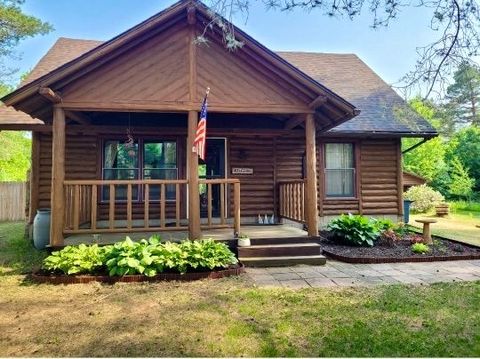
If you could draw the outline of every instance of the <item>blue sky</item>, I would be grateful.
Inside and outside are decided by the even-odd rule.
[[[417,8],[404,10],[400,17],[388,28],[375,30],[371,29],[371,18],[367,12],[353,21],[346,18],[328,18],[319,11],[306,12],[299,10],[293,12],[267,11],[260,2],[253,0],[247,23],[240,16],[234,23],[272,50],[287,50],[350,53],[356,53],[388,83],[394,83],[414,65],[416,57],[415,47],[430,43],[438,34],[428,29],[430,15],[427,11]],[[107,40],[133,26],[173,3],[175,1],[155,0],[27,0],[23,6],[25,11],[51,23],[56,30],[47,36],[40,36],[23,41],[17,49],[23,58],[19,61],[10,61],[9,65],[24,72],[32,68],[58,37],[64,37]]]

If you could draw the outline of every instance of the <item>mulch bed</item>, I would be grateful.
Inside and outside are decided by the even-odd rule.
[[[184,274],[174,273],[162,273],[152,277],[141,275],[110,276],[106,275],[74,275],[52,274],[41,270],[31,274],[29,278],[33,281],[38,283],[61,284],[77,284],[95,282],[107,283],[111,284],[119,282],[146,282],[169,281],[192,281],[204,279],[217,279],[225,277],[240,275],[245,271],[243,264],[239,264],[226,269],[197,272],[188,272]]]
[[[405,262],[426,262],[439,261],[480,259],[480,248],[470,245],[435,236],[431,236],[434,240],[434,245],[429,247],[432,249],[427,254],[416,254],[411,251],[411,243],[407,240],[403,240],[398,242],[392,246],[378,244],[373,247],[361,247],[342,244],[332,240],[332,236],[330,232],[324,231],[320,234],[322,238],[319,242],[325,255],[333,259],[350,263],[382,263]]]

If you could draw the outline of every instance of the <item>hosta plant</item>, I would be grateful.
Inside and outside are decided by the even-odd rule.
[[[330,222],[327,227],[333,234],[334,239],[344,242],[351,245],[366,246],[373,246],[375,241],[379,236],[381,231],[375,219],[357,215],[347,214],[349,215],[342,215],[338,218]]]
[[[60,251],[55,252],[44,260],[43,268],[50,271],[60,271],[66,274],[93,273],[107,272],[111,276],[120,276],[132,274],[143,274],[150,277],[165,271],[184,273],[191,270],[210,270],[228,267],[238,262],[235,256],[226,245],[212,240],[173,242],[161,242],[159,237],[153,236],[148,240],[144,239],[136,243],[127,237],[124,241],[103,247],[92,245],[69,246]]]
[[[104,265],[106,249],[105,247],[99,247],[97,244],[91,245],[82,244],[78,246],[68,246],[59,251],[55,251],[43,260],[43,269],[53,272],[61,272],[68,275],[75,274],[83,274],[94,273],[100,270]]]

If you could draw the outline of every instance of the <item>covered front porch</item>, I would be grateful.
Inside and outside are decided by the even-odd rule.
[[[278,239],[307,238],[309,234],[304,230],[297,227],[285,224],[279,224],[275,225],[242,225],[242,234],[253,239]],[[70,235],[65,238],[65,245],[76,245],[84,243],[112,244],[128,236],[133,240],[147,239],[154,233],[148,232],[137,232],[129,233],[125,232],[113,233],[106,232],[101,234],[78,234]],[[236,239],[235,238],[230,228],[218,228],[216,229],[206,229],[202,231],[202,235],[200,239],[212,239],[222,241],[228,241]],[[155,232],[155,234],[160,236],[164,241],[180,241],[189,238],[189,232],[186,230],[180,231],[163,231]]]
[[[210,132],[214,141],[222,138],[221,159],[212,150],[213,161],[223,161],[223,172],[209,176],[211,158],[199,163],[197,154],[191,151],[198,115],[195,110],[186,114],[185,129],[180,114],[158,114],[159,118],[178,119],[178,126],[147,127],[142,120],[130,122],[130,114],[124,113],[129,119],[128,126],[120,124],[113,128],[106,120],[116,113],[92,112],[68,110],[55,106],[51,139],[52,167],[51,190],[51,227],[50,246],[59,247],[72,243],[99,241],[110,242],[123,239],[127,234],[134,238],[146,237],[156,232],[166,239],[205,238],[232,239],[242,234],[255,238],[317,236],[317,176],[315,146],[316,125],[312,114],[284,115],[276,120],[276,128],[240,128],[233,120],[240,115],[227,117],[233,125],[220,125],[212,114]],[[175,147],[175,179],[159,179],[151,169],[114,169],[118,172],[138,173],[139,178],[125,179],[111,179],[106,175],[114,170],[105,167],[107,154],[112,138],[120,138],[114,146],[124,146],[126,128],[134,133],[140,161],[149,154],[140,152],[140,147],[160,143],[160,138],[170,138]],[[291,167],[287,162],[288,177],[277,176],[275,160],[279,155],[262,154],[264,159],[258,159],[259,155],[256,151],[264,151],[271,144],[283,143],[284,138],[286,149],[292,142],[297,148],[296,166]],[[309,232],[281,224],[285,220],[295,221],[300,228],[306,227]],[[236,173],[239,166],[252,169],[252,174]],[[294,116],[297,129],[291,129],[287,116]],[[262,226],[250,226],[256,222],[258,214],[266,224]],[[38,196],[39,185],[33,183],[33,197]],[[93,138],[88,145],[82,143],[87,133]],[[89,124],[80,124],[75,119],[81,118],[88,119]],[[96,150],[83,151],[82,146],[95,146]],[[40,172],[34,160],[33,177]],[[34,136],[34,147],[38,147],[38,136]],[[262,114],[262,118],[271,118],[276,115]],[[255,130],[256,136],[244,143]],[[202,167],[208,173],[202,176]],[[89,170],[81,167],[96,167]],[[46,148],[43,141],[40,148]],[[33,199],[32,205],[39,202]],[[88,156],[97,158],[87,160]]]

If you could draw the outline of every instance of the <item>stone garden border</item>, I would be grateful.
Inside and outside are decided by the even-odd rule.
[[[37,283],[60,284],[81,284],[93,282],[97,282],[113,284],[119,282],[131,283],[146,282],[173,281],[192,281],[204,279],[217,279],[226,277],[239,275],[245,272],[245,268],[243,264],[240,264],[234,267],[215,271],[197,272],[192,272],[183,274],[175,273],[162,273],[152,277],[148,277],[144,275],[131,275],[119,276],[97,275],[50,275],[37,272],[31,274],[30,279]]]
[[[368,264],[391,263],[425,262],[447,261],[464,260],[473,260],[480,259],[480,254],[475,254],[448,256],[424,256],[420,255],[413,257],[358,257],[346,256],[323,249],[322,252],[329,258],[348,263],[355,264]],[[437,238],[466,246],[471,248],[475,248],[479,249],[479,246],[466,243],[436,235],[432,238]]]
[[[368,264],[391,263],[397,263],[420,262],[429,262],[444,261],[467,260],[471,260],[480,259],[480,254],[476,255],[472,255],[442,256],[423,256],[419,255],[418,257],[354,257],[344,256],[339,254],[333,253],[327,250],[323,250],[323,252],[328,258],[333,259],[344,262],[354,264]]]

